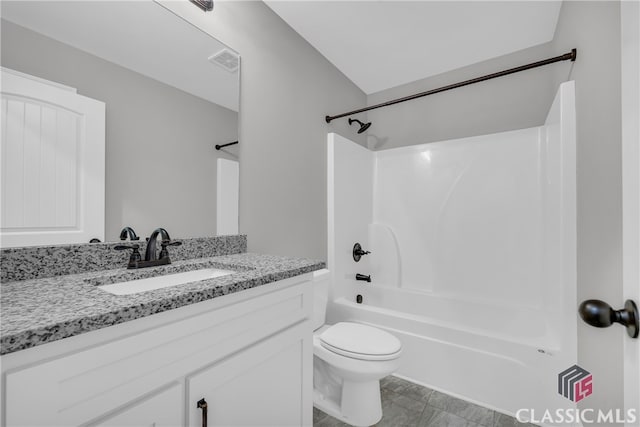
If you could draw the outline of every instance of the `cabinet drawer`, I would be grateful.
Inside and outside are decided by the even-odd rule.
[[[7,425],[77,425],[89,422],[173,381],[178,380],[264,338],[308,318],[311,312],[311,286],[306,282],[269,293],[228,306],[190,316],[189,307],[183,308],[186,317],[176,322],[30,367],[6,373],[5,413]]]

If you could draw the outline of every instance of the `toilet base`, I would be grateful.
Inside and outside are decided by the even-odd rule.
[[[341,401],[340,404],[332,400],[327,396],[323,395],[319,390],[314,389],[313,394],[313,403],[315,407],[333,417],[353,426],[370,426],[379,422],[382,417],[382,413],[379,380],[360,382],[343,381]]]

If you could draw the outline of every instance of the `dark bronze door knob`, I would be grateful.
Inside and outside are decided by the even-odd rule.
[[[627,328],[628,335],[633,338],[638,338],[640,327],[640,318],[636,304],[631,300],[627,300],[623,309],[617,310],[613,310],[610,305],[603,301],[599,300],[586,300],[580,304],[578,311],[582,319],[589,325],[602,328],[610,326],[614,323],[619,323]]]

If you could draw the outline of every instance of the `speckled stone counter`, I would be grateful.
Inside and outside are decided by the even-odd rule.
[[[107,242],[91,244],[86,243],[46,246],[7,248],[0,250],[0,257],[2,264],[0,271],[0,281],[4,282],[20,280],[34,279],[118,268],[126,263],[130,255],[130,251],[115,251],[114,247],[121,244],[139,244],[142,256],[145,252],[146,244],[144,240],[129,242]],[[230,235],[221,236],[177,239],[173,241],[180,241],[183,245],[170,248],[170,256],[173,261],[233,254],[247,252],[247,235]]]
[[[0,354],[5,354],[32,347],[143,317],[262,285],[324,268],[324,262],[297,258],[246,253],[176,261],[170,265],[130,271],[123,267],[116,269],[2,283],[0,301]],[[172,273],[209,267],[233,270],[234,274],[136,294],[117,296],[98,289],[97,285],[114,283]]]

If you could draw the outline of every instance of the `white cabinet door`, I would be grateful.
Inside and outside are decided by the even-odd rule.
[[[187,378],[187,404],[188,426],[203,427],[202,410],[197,408],[197,402],[204,398],[208,406],[207,411],[208,427],[221,426],[293,426],[310,425],[312,409],[309,392],[312,357],[311,337],[309,322],[304,322],[268,339],[252,346],[207,369]]]
[[[1,178],[1,207],[0,218],[2,246],[7,247],[89,242],[92,238],[104,239],[105,173],[105,103],[76,94],[75,89],[3,68],[1,95],[2,128],[0,164]]]
[[[96,423],[90,425],[93,427],[128,427],[132,426],[139,427],[174,427],[182,425],[184,401],[182,384],[174,383],[170,387],[143,400],[108,418]]]

